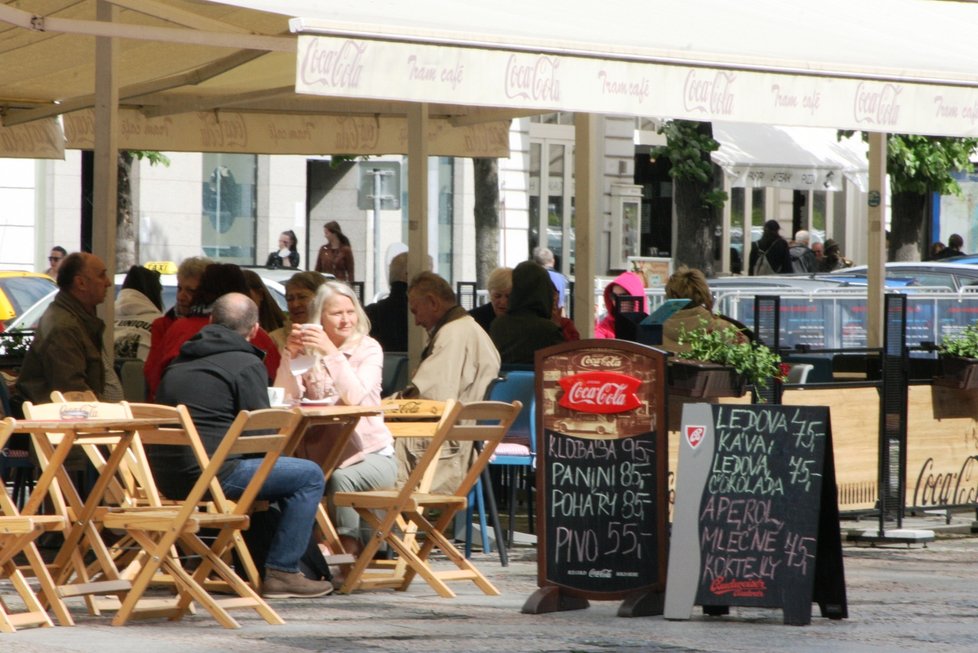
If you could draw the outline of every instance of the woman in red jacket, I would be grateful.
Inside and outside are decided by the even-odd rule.
[[[179,353],[181,346],[209,322],[211,305],[218,297],[231,292],[237,292],[249,296],[248,287],[243,271],[236,265],[215,263],[205,267],[188,316],[175,321],[166,331],[161,342],[153,341],[144,368],[144,373],[147,384],[147,400],[152,401],[167,366]],[[264,361],[270,382],[274,380],[281,357],[275,344],[264,330],[259,329],[251,343],[265,352]]]

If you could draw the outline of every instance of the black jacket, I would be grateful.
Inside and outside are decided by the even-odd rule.
[[[496,318],[491,324],[490,335],[500,355],[502,364],[533,364],[535,351],[564,341],[561,328],[551,320],[554,294],[553,286],[548,273],[543,267],[530,260],[517,265],[513,272],[513,287],[510,295],[507,313]]]
[[[278,269],[283,267],[284,259],[279,254],[277,250],[269,254],[266,263],[266,268],[273,269]],[[300,254],[296,251],[291,251],[288,256],[291,269],[297,269],[300,261]]]
[[[390,292],[387,297],[365,307],[366,314],[370,321],[371,326],[369,335],[378,341],[385,352],[406,352],[408,348],[408,306],[407,283],[396,281],[391,284]]]
[[[767,258],[775,273],[788,274],[793,273],[789,248],[787,241],[776,233],[765,232],[760,240],[752,243],[749,261],[749,274],[753,275],[757,260],[762,250],[766,253]]]
[[[262,357],[262,351],[248,342],[240,335],[224,326],[208,324],[182,346],[178,357],[167,367],[156,395],[158,403],[170,405],[186,405],[208,454],[216,451],[229,427],[241,410],[255,410],[269,407],[267,373]],[[160,488],[168,498],[179,499],[185,496],[199,475],[199,468],[190,452],[163,446],[147,447],[147,454]],[[218,475],[222,479],[233,470],[238,461],[228,459]]]
[[[491,325],[496,317],[493,307],[491,302],[487,302],[468,311],[468,313],[487,333],[491,333]]]

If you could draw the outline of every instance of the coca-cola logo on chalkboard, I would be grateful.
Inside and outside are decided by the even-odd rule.
[[[635,392],[641,383],[639,379],[624,374],[613,372],[587,371],[562,378],[558,381],[564,392],[559,401],[559,405],[579,412],[596,413],[620,413],[637,408],[642,404]]]

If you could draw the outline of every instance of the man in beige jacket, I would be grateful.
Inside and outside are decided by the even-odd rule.
[[[490,382],[500,374],[500,356],[486,331],[457,303],[455,295],[447,281],[432,272],[423,271],[411,280],[408,290],[408,305],[417,325],[425,327],[429,340],[422,353],[421,361],[408,386],[400,395],[407,398],[419,398],[444,401],[450,399],[468,402],[484,400]],[[435,492],[454,492],[471,461],[471,443],[447,442],[442,452],[432,488]],[[398,479],[402,482],[425,449],[426,440],[407,442],[402,438],[396,444],[399,469]],[[459,534],[459,520],[456,520],[456,538]]]

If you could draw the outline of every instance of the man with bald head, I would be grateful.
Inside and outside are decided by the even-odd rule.
[[[269,408],[267,373],[263,360],[263,351],[248,342],[258,330],[258,309],[252,298],[233,292],[220,296],[213,304],[209,323],[181,346],[179,355],[166,368],[156,395],[158,403],[187,406],[208,455],[216,451],[239,411]],[[299,570],[298,564],[309,542],[318,505],[323,496],[324,478],[320,466],[308,460],[281,456],[272,468],[258,496],[260,500],[279,501],[281,518],[271,541],[265,563],[263,595],[270,598],[323,596],[333,590],[328,580],[309,580]],[[162,446],[147,446],[147,453],[160,490],[170,499],[183,499],[199,477],[200,469],[191,453]],[[237,499],[258,469],[261,459],[236,457],[226,461],[217,476],[228,498]]]
[[[107,290],[111,284],[104,262],[94,254],[77,252],[65,257],[58,270],[57,277],[58,293],[39,321],[34,340],[25,358],[16,386],[16,394],[34,403],[48,403],[52,391],[92,391],[101,399],[105,398],[107,372],[103,360],[103,340],[104,322],[96,316],[96,307],[105,300]]]

